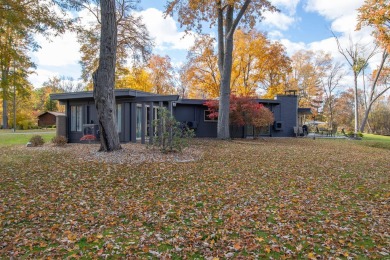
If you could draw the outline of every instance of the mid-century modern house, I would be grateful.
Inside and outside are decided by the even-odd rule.
[[[116,100],[116,120],[119,136],[121,142],[138,142],[145,143],[148,138],[154,131],[152,121],[157,118],[157,109],[160,107],[166,107],[178,121],[186,125],[194,130],[196,137],[217,137],[217,121],[208,117],[209,112],[207,107],[204,104],[206,100],[192,99],[179,99],[179,95],[163,95],[155,94],[129,89],[116,89],[114,92]],[[97,112],[94,101],[92,91],[82,92],[51,94],[51,100],[59,100],[62,105],[65,105],[65,115],[62,119],[61,128],[65,129],[63,132],[70,142],[78,142],[83,135],[88,134],[95,134],[98,138],[98,125]],[[294,136],[293,127],[298,126],[298,113],[299,113],[297,96],[293,93],[288,93],[285,95],[278,95],[274,100],[270,99],[256,99],[256,101],[267,107],[273,112],[275,121],[271,126],[261,129],[259,134],[263,136],[276,137],[289,137]],[[232,132],[235,137],[250,137],[254,135],[254,130],[252,126],[246,126]]]

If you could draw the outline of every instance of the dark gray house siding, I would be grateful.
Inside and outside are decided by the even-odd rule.
[[[156,117],[156,107],[165,107],[171,110],[173,115],[179,122],[187,124],[190,128],[194,129],[196,137],[208,137],[213,138],[217,136],[217,121],[205,120],[205,112],[207,108],[204,104],[205,100],[189,99],[183,99],[179,100],[177,95],[159,95],[132,90],[115,90],[116,102],[120,117],[118,122],[119,128],[119,137],[121,142],[135,142],[139,140],[143,143],[147,142],[149,133],[155,132],[151,123]],[[69,142],[80,142],[80,138],[85,134],[90,134],[90,129],[88,126],[98,125],[97,111],[95,105],[92,92],[80,92],[78,93],[70,93],[52,94],[51,99],[59,101],[66,106],[67,123],[66,130]],[[264,131],[262,135],[277,137],[287,137],[294,136],[293,127],[298,125],[298,115],[297,96],[293,95],[278,95],[275,100],[259,99],[256,101],[266,106],[274,113],[275,123],[269,127],[269,131]],[[235,127],[231,128],[232,137],[244,137],[253,136],[253,130],[248,126],[246,127]]]
[[[297,96],[293,95],[279,95],[275,98],[280,101],[280,105],[273,107],[273,111],[275,120],[274,126],[272,128],[272,137],[289,137],[294,135],[293,127],[298,125],[298,100]],[[281,124],[281,127],[278,127],[278,124]]]
[[[213,137],[211,138],[217,137],[217,121],[204,121],[204,114],[207,109],[207,107],[203,105],[204,100],[199,101],[197,100],[193,101],[189,100],[179,100],[176,105],[173,109],[173,114],[176,120],[182,123],[186,123],[190,128],[194,129],[196,137]]]

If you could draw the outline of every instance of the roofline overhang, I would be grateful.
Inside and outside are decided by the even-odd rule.
[[[128,89],[115,89],[114,94],[116,99],[121,98],[128,98],[133,100],[142,102],[151,101],[174,101],[178,100],[179,96],[177,95],[162,95],[145,92],[136,90]],[[90,99],[94,99],[92,91],[85,91],[81,92],[60,93],[52,94],[50,96],[52,100],[57,100],[62,101],[69,100]]]

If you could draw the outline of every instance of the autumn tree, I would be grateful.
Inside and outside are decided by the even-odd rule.
[[[371,26],[375,29],[374,34],[376,38],[383,48],[389,52],[390,52],[390,5],[388,0],[365,0],[364,4],[358,10],[359,12],[357,28],[359,30],[364,26]]]
[[[171,94],[175,93],[174,82],[174,69],[171,63],[169,56],[153,55],[149,60],[147,68],[148,68],[150,76],[150,80],[152,84],[152,92],[159,94]]]
[[[131,73],[132,71],[128,69],[130,63],[136,68],[150,57],[153,43],[145,26],[141,17],[135,15],[132,11],[136,9],[137,0],[116,0],[116,10],[117,38],[118,36],[117,45],[116,78],[116,82],[123,83],[122,79]],[[79,2],[79,8],[83,8],[89,10],[92,15],[96,18],[95,22],[88,27],[82,26],[78,26],[78,40],[80,44],[82,73],[82,78],[88,85],[90,89],[92,85],[92,74],[97,68],[99,60],[99,44],[101,24],[99,0]],[[116,88],[122,87],[120,84]]]
[[[291,71],[289,75],[286,90],[298,90],[298,102],[300,107],[309,107],[316,111],[321,106],[323,90],[321,86],[321,79],[329,66],[330,57],[328,54],[321,52],[315,53],[312,51],[304,50],[300,50],[291,57]]]
[[[7,128],[8,109],[7,109],[13,82],[19,82],[26,81],[29,73],[35,67],[29,56],[29,52],[36,50],[38,46],[33,37],[33,33],[39,33],[45,35],[50,35],[50,33],[62,33],[70,25],[71,21],[64,12],[60,13],[56,12],[55,8],[55,3],[51,1],[6,0],[0,1],[0,44],[1,94],[3,102],[3,127]],[[19,84],[19,88],[23,86]]]
[[[246,32],[241,30],[237,30],[234,39],[233,60],[231,82],[231,92],[239,96],[250,96],[255,95],[259,89],[266,89],[273,88],[274,92],[280,85],[286,85],[286,76],[290,68],[290,61],[282,45],[275,43],[271,43],[263,34],[253,30]],[[214,50],[214,46],[215,40],[209,35],[204,35],[197,39],[187,55],[187,60],[184,66],[182,81],[189,85],[190,96],[200,98],[215,98],[219,96],[220,78],[220,74],[218,68],[218,57]],[[270,95],[271,99],[275,95]]]
[[[220,78],[220,74],[218,70],[218,59],[214,49],[215,39],[209,35],[202,35],[196,39],[193,46],[189,49],[186,62],[182,69],[181,78],[182,84],[187,84],[189,87],[189,96],[192,98],[216,98],[219,96]]]
[[[374,34],[379,44],[383,49],[380,63],[377,69],[372,74],[372,81],[371,81],[369,93],[366,93],[365,106],[365,112],[360,127],[360,131],[364,130],[371,109],[374,102],[390,88],[386,81],[388,77],[388,69],[385,69],[385,64],[388,58],[390,49],[390,5],[388,1],[366,0],[362,7],[359,10],[359,14],[357,28],[359,30],[364,26],[370,26],[374,28]],[[381,89],[377,89],[377,85],[381,85]],[[383,71],[383,75],[381,75]]]
[[[390,97],[386,97],[382,96],[378,100],[373,106],[372,110],[369,116],[369,122],[370,120],[369,128],[371,133],[373,133],[383,135],[390,135]]]
[[[389,55],[385,49],[382,54],[380,63],[375,71],[373,71],[370,86],[367,90],[364,88],[365,99],[364,100],[365,106],[365,110],[364,115],[361,122],[359,130],[363,132],[373,105],[378,99],[380,97],[387,92],[390,88],[390,68],[384,68],[386,60],[387,60]]]
[[[323,111],[327,111],[328,117],[328,125],[331,130],[334,126],[334,110],[336,95],[336,89],[340,87],[341,81],[344,77],[345,73],[343,69],[343,64],[336,62],[331,58],[330,65],[325,70],[323,75],[320,80],[325,96],[325,103],[324,101],[326,107]]]
[[[122,77],[119,78],[116,82],[116,88],[127,88],[148,92],[152,92],[153,90],[153,85],[151,81],[151,75],[146,66],[134,66],[130,69],[125,68],[126,72],[124,72]]]
[[[229,114],[230,88],[233,58],[234,34],[239,24],[253,28],[257,20],[262,20],[264,11],[276,11],[276,9],[268,0],[237,0],[233,1],[229,0],[220,0],[207,2],[195,0],[172,0],[167,2],[166,14],[172,14],[177,11],[179,17],[178,19],[180,24],[186,26],[187,30],[196,29],[201,32],[203,22],[209,22],[211,26],[217,25],[218,64],[219,72],[221,76],[219,101],[220,107],[219,106],[218,128],[217,133],[219,139],[226,139],[230,138],[229,127]]]
[[[283,94],[288,88],[288,75],[292,72],[291,60],[287,55],[285,47],[281,43],[275,42],[271,43],[269,47],[265,49],[265,56],[268,58],[264,60],[262,65],[264,69],[264,78],[262,86],[266,93],[263,97],[266,98],[274,98],[276,94]]]
[[[334,98],[333,117],[338,126],[340,126],[346,130],[344,131],[350,130],[348,129],[353,129],[354,114],[353,110],[354,104],[354,92],[353,88],[349,88],[342,92]]]

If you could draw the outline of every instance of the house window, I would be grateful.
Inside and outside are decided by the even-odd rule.
[[[81,132],[82,130],[82,106],[71,106],[71,131],[74,132]]]
[[[117,104],[116,107],[116,120],[117,132],[120,133],[122,128],[122,104]]]
[[[205,110],[204,113],[204,121],[207,122],[216,122],[218,121],[218,117],[212,118],[210,118],[210,114],[213,113],[209,110]]]

